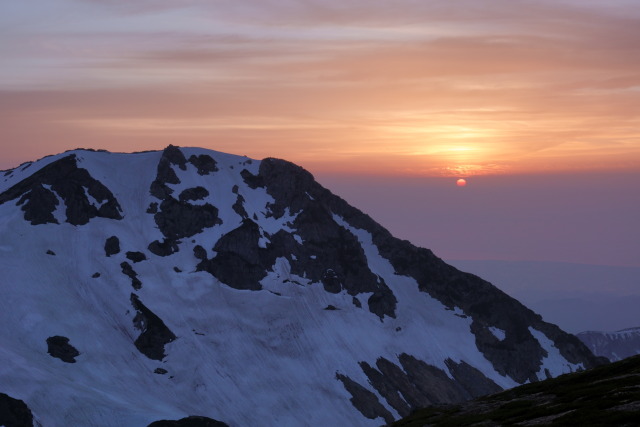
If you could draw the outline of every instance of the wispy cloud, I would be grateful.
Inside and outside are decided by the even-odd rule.
[[[199,0],[130,2],[114,0],[53,1],[68,17],[58,13],[49,21],[44,14],[52,5],[41,0],[10,7],[11,15],[0,18],[3,62],[0,66],[0,125],[5,130],[0,146],[4,159],[25,157],[80,146],[160,148],[160,144],[204,145],[235,152],[240,144],[247,155],[284,157],[318,169],[384,170],[389,173],[472,174],[554,169],[640,168],[640,73],[639,14],[625,2],[600,2],[499,0],[447,2],[404,0],[393,2],[378,0],[306,1],[267,0],[242,2]],[[12,18],[23,24],[11,25]]]

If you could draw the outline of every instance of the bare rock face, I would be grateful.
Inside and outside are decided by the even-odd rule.
[[[131,304],[137,313],[134,319],[134,326],[142,332],[134,343],[136,347],[139,351],[150,359],[157,360],[161,360],[165,357],[164,346],[177,338],[158,316],[156,315],[141,302],[138,296],[132,293],[131,296]]]
[[[152,208],[146,211],[153,214],[155,222],[165,238],[162,242],[156,240],[149,245],[148,249],[153,253],[159,256],[167,256],[180,250],[177,244],[181,238],[190,237],[201,232],[205,229],[222,223],[218,216],[218,209],[209,203],[201,204],[192,204],[188,201],[200,200],[208,196],[210,192],[201,186],[184,190],[177,199],[173,197],[173,190],[166,184],[179,184],[180,180],[172,166],[176,166],[182,170],[186,170],[187,161],[180,149],[171,145],[164,150],[158,165],[156,179],[151,183],[150,193],[161,201]],[[197,158],[192,157],[200,171],[208,173],[215,167],[215,162],[211,163],[205,158]]]
[[[188,201],[202,200],[209,195],[209,191],[203,187],[199,186],[194,188],[184,189],[179,196],[179,201],[183,202]]]
[[[165,420],[157,421],[152,423],[147,427],[229,427],[227,424],[210,418],[198,416],[191,416],[175,421]]]
[[[292,225],[304,242],[304,245],[283,236],[271,236],[273,260],[278,256],[286,256],[291,266],[291,273],[307,277],[315,282],[322,282],[328,292],[336,293],[343,289],[353,296],[363,293],[372,293],[368,300],[368,309],[381,318],[385,316],[394,317],[397,301],[393,293],[382,279],[370,271],[364,251],[357,238],[334,221],[331,201],[335,196],[315,182],[312,175],[300,167],[286,161],[268,158],[261,162],[258,175],[254,175],[245,169],[240,173],[248,187],[264,187],[269,195],[274,198],[275,203],[269,205],[270,213],[274,218],[281,218],[287,211],[292,215],[297,214]]]
[[[157,225],[161,232],[168,238],[175,240],[185,237],[190,237],[201,232],[206,228],[210,228],[217,224],[221,223],[218,217],[218,209],[210,204],[198,205],[193,205],[185,201],[179,201],[170,197],[160,203],[159,210],[154,216]]]
[[[261,162],[258,175],[253,175],[247,170],[242,171],[242,177],[251,188],[262,187],[276,200],[269,208],[273,216],[279,218],[288,210],[290,214],[298,214],[292,225],[305,242],[304,249],[293,247],[297,260],[290,260],[292,274],[305,275],[315,281],[322,281],[324,276],[328,290],[337,290],[337,282],[353,296],[363,292],[374,292],[368,301],[369,310],[380,316],[394,316],[396,299],[386,284],[369,271],[362,248],[355,237],[331,220],[331,214],[337,214],[354,228],[365,230],[371,234],[381,256],[388,259],[398,274],[415,278],[420,289],[450,308],[458,307],[473,320],[472,327],[478,348],[501,374],[510,376],[519,382],[536,381],[542,358],[546,356],[546,352],[531,333],[528,327],[534,327],[559,345],[561,353],[570,363],[579,363],[587,359],[586,367],[596,366],[604,361],[591,355],[587,348],[575,337],[560,330],[557,326],[546,323],[536,314],[486,281],[474,275],[462,272],[444,262],[427,249],[414,247],[410,242],[397,239],[368,216],[316,183],[311,174],[298,166],[282,160],[267,158]],[[491,326],[505,331],[505,339],[500,340],[489,331]],[[328,267],[335,274],[326,275]]]
[[[454,379],[450,378],[445,371],[430,365],[412,355],[403,354],[399,355],[400,366],[384,358],[378,358],[375,367],[361,361],[360,366],[371,384],[386,401],[393,408],[402,416],[406,416],[417,409],[428,406],[456,402],[461,402],[487,393],[500,391],[502,389],[476,369],[464,363],[457,364],[449,359],[446,364],[453,366]]]
[[[0,393],[0,425],[10,427],[33,427],[33,416],[31,411],[25,403],[21,400],[15,399],[3,393]]]
[[[65,206],[66,222],[75,225],[83,225],[88,223],[91,218],[99,217],[120,220],[122,210],[119,203],[109,189],[100,182],[92,177],[87,170],[78,167],[76,156],[73,154],[62,158],[44,167],[27,178],[0,194],[0,204],[19,198],[17,204],[23,208],[25,220],[30,221],[34,225],[50,223],[59,223],[53,214],[60,204],[61,199]]]
[[[259,282],[267,273],[265,267],[269,269],[276,257],[267,250],[259,247],[260,231],[258,225],[251,220],[247,219],[239,227],[220,238],[213,249],[217,254],[214,258],[209,260],[205,258],[198,266],[198,271],[207,271],[229,286],[239,289],[259,290],[263,288]],[[200,250],[198,255],[203,255]]]
[[[197,168],[197,173],[200,175],[208,175],[214,172],[218,171],[217,163],[210,155],[202,154],[197,156],[195,155],[190,156],[189,162]]]
[[[146,255],[142,252],[136,251],[127,251],[125,255],[127,256],[125,257],[135,263],[141,262],[147,260],[147,259]]]
[[[142,283],[138,277],[138,274],[128,262],[123,262],[119,265],[121,266],[122,273],[129,277],[131,280],[132,287],[136,290],[141,289]]]
[[[54,217],[53,213],[60,204],[58,199],[55,194],[38,183],[33,185],[30,191],[24,194],[16,204],[23,207],[22,208],[25,213],[24,216],[25,220],[30,221],[32,225],[51,223],[59,224],[58,220]]]
[[[168,256],[179,251],[178,245],[176,241],[172,239],[168,239],[164,238],[162,242],[156,240],[149,244],[148,248],[150,252],[158,256],[162,256],[163,257]]]
[[[110,236],[105,242],[105,253],[107,257],[118,254],[120,251],[120,244],[119,240],[117,236]]]
[[[62,336],[54,336],[47,338],[48,353],[53,357],[57,358],[67,363],[76,363],[75,357],[80,355],[79,351],[69,343],[69,338]]]
[[[347,376],[338,373],[335,378],[342,382],[346,390],[350,393],[352,397],[350,400],[354,407],[364,416],[369,419],[383,418],[386,423],[391,423],[395,420],[392,415],[379,401],[375,394],[370,391]]]

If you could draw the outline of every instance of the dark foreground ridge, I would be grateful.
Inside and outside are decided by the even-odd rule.
[[[563,375],[556,378],[522,386],[503,392],[461,404],[432,407],[420,410],[408,417],[390,425],[394,427],[442,426],[459,426],[478,425],[487,426],[510,425],[539,425],[572,426],[584,425],[595,426],[637,426],[640,419],[640,356],[635,356],[612,364],[602,366],[586,371]]]

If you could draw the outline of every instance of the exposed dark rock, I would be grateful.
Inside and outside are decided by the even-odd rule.
[[[332,269],[327,269],[323,274],[321,279],[324,288],[327,292],[336,294],[341,292],[342,288],[341,284],[337,275]]]
[[[148,248],[150,252],[158,256],[164,257],[170,255],[179,251],[179,248],[176,240],[170,239],[165,239],[161,242],[156,240],[149,244]]]
[[[127,262],[122,262],[120,265],[123,273],[128,276],[131,280],[132,287],[136,290],[138,290],[142,287],[142,283],[138,278],[137,272],[134,271],[131,265]]]
[[[239,189],[238,185],[234,185],[232,188],[232,193],[237,194],[238,194],[239,190]]]
[[[106,240],[105,245],[105,252],[107,257],[111,257],[109,256],[117,254],[120,252],[120,243],[118,237],[114,236],[111,236]]]
[[[46,339],[47,344],[48,348],[47,352],[53,357],[58,358],[64,362],[69,363],[76,363],[75,357],[80,355],[79,351],[70,344],[69,343],[69,338],[62,336],[53,336]]]
[[[294,253],[299,260],[291,262],[291,272],[314,281],[320,280],[325,269],[329,267],[335,271],[344,289],[353,296],[365,292],[374,292],[369,301],[369,310],[392,317],[396,302],[392,292],[370,272],[357,239],[341,227],[331,225],[329,219],[335,213],[352,227],[369,232],[381,255],[390,261],[397,274],[414,277],[420,289],[450,308],[458,307],[468,316],[473,318],[472,326],[478,348],[493,364],[500,373],[510,376],[519,382],[535,379],[545,352],[528,330],[530,326],[542,332],[558,346],[562,355],[572,363],[586,362],[585,367],[595,366],[603,361],[593,357],[577,338],[544,321],[540,317],[489,283],[473,275],[461,272],[436,257],[430,250],[416,247],[407,241],[397,239],[368,216],[325,189],[313,180],[313,176],[301,168],[286,161],[268,158],[261,161],[258,176],[243,170],[243,179],[251,188],[262,187],[276,200],[269,207],[272,215],[278,219],[289,210],[290,214],[299,213],[292,225],[304,241],[305,254],[300,248]],[[490,325],[506,331],[506,339],[500,342],[489,330]],[[322,252],[339,253],[338,259],[322,259]],[[308,255],[318,254],[318,259],[310,261]]]
[[[137,263],[146,260],[147,258],[145,254],[141,252],[135,251],[129,251],[127,252],[126,253],[126,258],[130,260],[135,263]]]
[[[363,361],[360,365],[374,387],[401,416],[406,416],[413,410],[430,405],[463,401],[467,396],[463,389],[456,382],[452,380],[441,370],[412,357],[403,354],[400,360],[404,369],[383,358],[379,358],[376,363],[377,370]]]
[[[190,416],[176,421],[166,420],[162,420],[151,423],[148,427],[229,427],[227,424],[207,417],[197,416]]]
[[[205,249],[201,246],[200,245],[196,245],[193,249],[194,256],[198,259],[202,260],[206,260],[207,258],[207,253]]]
[[[150,214],[154,214],[157,213],[158,209],[158,203],[156,202],[151,202],[149,206],[146,211],[146,213]]]
[[[189,188],[182,191],[179,196],[179,202],[183,202],[191,200],[195,201],[196,200],[202,200],[209,195],[209,191],[203,187],[199,186],[193,188]]]
[[[346,390],[350,393],[352,397],[350,400],[354,407],[364,416],[369,419],[382,418],[387,424],[394,421],[392,414],[381,404],[375,394],[370,391],[350,378],[344,375],[338,373],[335,378],[342,382]]]
[[[251,189],[255,189],[259,187],[263,187],[264,185],[262,178],[258,175],[254,175],[249,171],[247,169],[243,169],[240,173],[240,174],[244,181]]]
[[[286,212],[293,215],[297,214],[292,226],[304,242],[304,246],[293,242],[281,256],[290,256],[291,273],[308,278],[313,282],[322,282],[328,292],[339,292],[343,289],[353,296],[362,293],[374,293],[369,305],[370,310],[382,319],[386,316],[395,317],[396,298],[385,283],[376,275],[371,272],[363,249],[356,237],[334,221],[330,202],[335,198],[341,200],[315,182],[312,175],[300,167],[286,161],[268,158],[261,162],[258,175],[252,175],[247,169],[242,172],[243,179],[252,189],[261,186],[274,198],[275,202],[269,205],[270,215],[280,219]],[[334,272],[327,274],[328,268]]]
[[[262,289],[259,281],[267,275],[266,268],[272,266],[267,259],[273,258],[273,254],[266,250],[259,247],[260,231],[258,225],[250,220],[244,220],[241,226],[233,230],[220,238],[213,249],[217,254],[213,259],[202,261],[198,266],[198,271],[207,271],[224,283],[237,289],[244,289],[257,290]]]
[[[476,337],[476,346],[501,374],[510,376],[520,383],[527,381],[536,381],[541,362],[546,353],[527,329],[531,326],[544,333],[549,339],[553,340],[563,356],[572,363],[579,363],[586,360],[589,367],[595,366],[600,362],[589,354],[572,335],[564,333],[556,326],[542,321],[541,317],[530,310],[489,283],[471,274],[461,272],[446,264],[426,249],[416,248],[408,242],[395,239],[385,230],[379,229],[372,234],[381,254],[390,261],[398,274],[414,277],[418,283],[421,291],[426,292],[449,308],[458,307],[474,319],[471,328]],[[500,342],[489,330],[490,325],[506,331],[506,338]]]
[[[191,205],[187,201],[191,199],[197,199],[205,197],[209,194],[205,188],[200,187],[184,190],[177,200],[171,196],[173,192],[166,184],[176,184],[181,183],[171,165],[178,165],[182,170],[186,170],[186,159],[178,148],[171,145],[164,150],[158,165],[156,178],[151,186],[151,194],[162,201],[154,214],[154,219],[160,230],[166,238],[163,244],[156,241],[150,245],[149,249],[155,254],[161,256],[166,256],[177,251],[177,240],[184,237],[190,237],[221,222],[218,216],[218,209],[210,204],[198,205]]]
[[[397,301],[391,290],[386,285],[380,278],[382,285],[371,295],[367,301],[369,309],[371,312],[377,315],[382,319],[385,314],[391,317],[395,318],[395,312]]]
[[[360,363],[361,368],[368,378],[370,383],[378,392],[401,416],[405,417],[415,410],[426,406],[460,402],[483,395],[497,392],[502,390],[499,386],[485,376],[478,370],[463,362],[457,364],[449,358],[446,362],[447,366],[452,374],[453,380],[442,370],[412,356],[403,353],[399,357],[401,367],[384,358],[379,358],[376,362],[376,368],[365,362]]]
[[[369,217],[319,185],[307,171],[286,161],[268,158],[261,161],[257,176],[246,170],[241,171],[244,181],[251,188],[263,187],[276,201],[269,206],[270,215],[279,218],[286,214],[298,214],[292,225],[304,242],[304,247],[294,245],[291,251],[282,256],[295,255],[296,259],[290,260],[292,274],[303,276],[314,282],[321,281],[326,268],[331,268],[344,289],[353,296],[366,292],[374,292],[368,302],[369,310],[380,316],[394,316],[396,300],[389,287],[369,270],[365,256],[356,236],[331,221],[335,213],[352,227],[369,232],[381,255],[390,261],[397,274],[414,277],[420,289],[450,308],[457,307],[473,319],[472,327],[478,348],[501,374],[510,376],[519,382],[536,379],[545,352],[527,328],[532,327],[542,332],[558,346],[562,355],[571,363],[586,362],[585,367],[591,367],[603,362],[590,354],[587,348],[574,337],[545,322],[537,315],[487,282],[473,275],[461,272],[445,263],[427,249],[417,248],[407,241],[397,239]],[[506,338],[500,341],[488,330],[492,326],[506,331]]]
[[[411,407],[403,398],[399,392],[397,386],[390,381],[380,372],[365,362],[361,362],[360,365],[364,373],[368,376],[369,382],[388,403],[392,407],[402,416],[408,415],[411,411]]]
[[[352,303],[358,308],[362,308],[362,305],[358,298],[355,297],[355,295],[352,299]]]
[[[48,250],[47,249],[46,254],[54,256],[56,255],[54,251],[50,250]]]
[[[198,170],[198,175],[207,175],[213,172],[218,171],[217,162],[213,158],[208,155],[201,154],[197,156],[193,155],[189,157],[189,162],[195,166]]]
[[[171,196],[173,190],[165,184],[179,184],[180,181],[171,165],[178,165],[182,170],[186,170],[186,160],[182,152],[175,146],[169,145],[163,152],[158,165],[157,170],[156,179],[151,183],[150,193],[155,197],[161,200],[163,200]]]
[[[156,368],[154,371],[154,373],[162,375],[166,374],[169,372],[165,369],[161,368]]]
[[[85,225],[91,218],[98,217],[122,220],[120,205],[109,189],[100,182],[92,177],[86,169],[78,168],[76,156],[72,154],[49,164],[4,192],[0,196],[0,204],[20,197],[17,205],[22,205],[22,209],[25,213],[25,219],[33,224],[58,223],[53,214],[59,203],[57,196],[64,201],[66,208],[66,222],[75,225]],[[99,207],[94,205],[89,196],[99,203]]]
[[[172,145],[168,145],[163,151],[162,157],[167,160],[169,164],[177,165],[182,171],[186,170],[186,165],[187,161],[184,155],[181,150],[177,147]],[[179,183],[178,181],[174,183]]]
[[[333,305],[328,305],[323,309],[329,311],[334,311],[339,309],[337,308]]]
[[[400,354],[399,359],[403,369],[406,373],[406,380],[414,386],[405,392],[410,396],[408,401],[412,406],[412,410],[425,406],[424,402],[429,402],[426,404],[435,404],[457,402],[463,401],[472,397],[460,384],[453,380],[442,370],[412,356],[405,354]],[[388,376],[394,375],[389,371],[383,368],[383,372]],[[403,395],[407,396],[403,390]]]
[[[34,184],[28,192],[23,195],[17,203],[18,206],[22,205],[22,209],[25,213],[24,216],[25,220],[30,221],[32,225],[51,223],[59,224],[58,220],[54,217],[53,213],[58,205],[60,204],[58,199],[53,192],[45,188],[40,184]]]
[[[169,197],[162,201],[160,205],[160,211],[154,215],[155,221],[163,235],[170,239],[177,239],[185,237],[190,237],[201,232],[206,228],[210,228],[217,224],[223,223],[218,217],[218,209],[210,204],[198,205],[193,205],[186,202],[179,201]]]
[[[98,278],[102,275],[98,272],[97,272],[93,274],[92,277],[93,278]]]
[[[236,200],[232,206],[232,209],[240,216],[244,219],[248,219],[248,214],[245,209],[244,206],[245,199],[242,195],[238,194]],[[237,189],[237,186],[233,187]]]
[[[140,300],[138,296],[132,293],[131,298],[132,305],[137,312],[134,318],[134,325],[141,333],[134,343],[137,349],[143,354],[149,358],[155,360],[161,360],[165,357],[164,346],[177,338],[169,329],[162,320],[144,305]]]
[[[150,194],[155,197],[162,200],[169,197],[173,194],[173,190],[165,184],[169,181],[164,181],[154,180],[150,187]],[[147,213],[157,213],[157,205],[154,210],[151,206],[147,209]],[[168,166],[169,169],[175,178],[175,180],[178,180],[177,176],[176,176],[174,171]],[[170,172],[165,172],[166,175]]]
[[[181,273],[182,271],[180,268],[176,267],[174,267],[174,271],[177,273]]]
[[[4,393],[0,393],[0,425],[8,427],[33,427],[33,414],[24,401],[13,398]]]

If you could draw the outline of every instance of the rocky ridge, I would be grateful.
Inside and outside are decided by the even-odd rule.
[[[239,426],[261,419],[295,422],[377,424],[391,421],[425,405],[458,402],[523,383],[601,364],[577,338],[564,332],[480,278],[447,265],[430,251],[395,238],[375,221],[317,183],[309,172],[287,161],[270,158],[261,161],[204,150],[170,146],[161,152],[122,154],[76,150],[6,172],[0,186],[0,216],[7,219],[0,235],[0,248],[9,254],[0,262],[9,274],[8,300],[21,301],[25,309],[1,320],[14,326],[29,338],[16,344],[6,369],[0,369],[0,379],[10,392],[27,402],[38,418],[62,403],[39,398],[37,390],[19,382],[24,380],[10,364],[45,366],[52,372],[63,368],[40,356],[45,334],[56,339],[58,353],[74,361],[69,384],[60,386],[69,400],[90,399],[97,410],[83,415],[61,409],[59,418],[89,426],[102,409],[115,413],[113,425],[133,419],[146,423],[198,414]],[[34,271],[20,262],[32,247],[52,248],[56,256],[41,260]],[[76,395],[73,383],[102,384],[101,397]],[[244,408],[259,405],[266,399],[276,401],[249,414]],[[300,398],[309,385],[320,391],[316,396]],[[124,378],[119,386],[108,379],[115,375]],[[48,379],[31,378],[46,389]],[[241,403],[249,389],[256,395]],[[159,400],[167,410],[154,407]],[[266,398],[277,390],[280,397]]]

